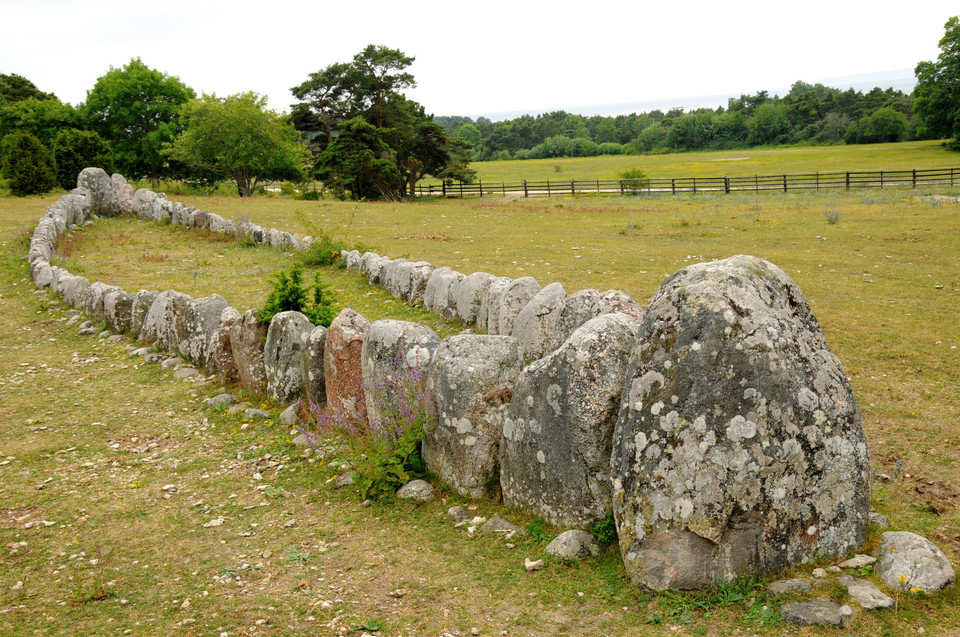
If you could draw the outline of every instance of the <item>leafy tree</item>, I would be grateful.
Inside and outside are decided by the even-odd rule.
[[[475,149],[482,141],[482,133],[472,123],[468,123],[459,127],[455,137],[461,140],[468,144]]]
[[[383,137],[383,131],[358,117],[345,123],[336,137],[317,158],[316,176],[336,192],[343,194],[349,192],[354,199],[375,198],[397,199],[402,195],[404,180]]]
[[[174,159],[199,169],[213,172],[234,181],[241,197],[250,196],[262,180],[283,180],[300,181],[304,178],[303,167],[309,162],[309,150],[299,142],[300,135],[286,119],[266,108],[266,99],[250,91],[225,98],[207,95],[183,105],[181,116],[183,131],[165,153]]]
[[[55,100],[57,99],[53,94],[40,91],[30,80],[17,74],[6,74],[0,73],[0,106],[11,103],[27,99],[48,100]]]
[[[80,116],[74,108],[55,99],[38,99],[34,96],[0,105],[0,138],[14,132],[27,132],[32,134],[45,145],[49,146],[61,130],[80,127]]]
[[[944,24],[945,34],[939,43],[940,53],[935,62],[925,61],[919,63],[915,70],[917,81],[914,91],[914,111],[917,118],[917,131],[919,136],[930,138],[954,137],[952,148],[960,149],[958,142],[960,138],[960,17],[954,15]]]
[[[891,108],[885,107],[877,110],[867,118],[866,134],[871,142],[894,142],[902,140],[908,131],[909,125],[903,114]]]
[[[4,141],[4,150],[3,173],[8,178],[11,192],[18,197],[49,192],[56,184],[56,169],[53,156],[37,137],[29,133],[22,132],[9,135]]]
[[[109,173],[113,171],[112,157],[109,146],[96,132],[73,129],[59,131],[52,145],[52,152],[56,163],[58,184],[62,187],[69,190],[76,185],[78,175],[85,167],[99,167]]]
[[[599,144],[611,142],[619,143],[618,130],[613,118],[603,118],[598,124],[594,130],[593,141]]]
[[[787,117],[785,106],[768,102],[757,106],[748,122],[748,142],[751,146],[780,144],[785,143],[789,140],[792,127]]]
[[[713,115],[705,113],[683,115],[674,119],[666,139],[667,145],[674,149],[687,150],[697,150],[705,148],[711,143],[714,133]]]
[[[195,92],[178,78],[148,68],[138,57],[121,68],[112,68],[97,80],[92,90],[88,92],[83,111],[89,125],[111,144],[117,167],[128,177],[149,177],[157,188],[160,178],[175,175],[178,167],[170,165],[162,151],[180,132],[179,117],[181,106],[197,96]]]

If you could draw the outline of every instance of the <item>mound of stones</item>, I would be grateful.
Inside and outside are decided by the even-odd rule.
[[[299,251],[311,245],[311,238],[231,220],[171,201],[146,189],[132,190],[121,177],[90,167],[79,175],[77,188],[50,206],[34,231],[28,254],[34,284],[63,296],[66,302],[146,345],[169,350],[203,371],[283,404],[304,400],[326,406],[329,417],[360,426],[373,426],[390,440],[396,423],[416,407],[437,415],[422,444],[427,467],[460,494],[472,497],[501,492],[505,502],[558,525],[583,530],[614,512],[623,559],[632,581],[646,589],[705,588],[757,572],[776,572],[821,556],[839,556],[862,543],[869,513],[868,460],[860,413],[847,380],[799,289],[778,267],[745,255],[685,268],[665,281],[646,309],[621,291],[582,290],[570,295],[558,282],[542,286],[530,276],[512,279],[481,272],[465,274],[426,263],[354,251],[343,254],[345,265],[398,297],[474,329],[442,340],[426,325],[394,320],[369,321],[347,308],[326,328],[312,325],[303,314],[284,311],[265,325],[254,311],[234,309],[219,295],[196,299],[170,289],[129,291],[76,276],[48,262],[60,235],[96,215],[125,214],[223,233],[264,245]]]

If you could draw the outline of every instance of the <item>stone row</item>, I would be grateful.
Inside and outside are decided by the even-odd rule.
[[[825,556],[839,556],[863,543],[869,510],[869,463],[860,413],[840,363],[830,350],[803,294],[782,270],[759,258],[744,256],[689,266],[665,280],[645,310],[623,292],[584,290],[569,296],[559,283],[541,288],[530,276],[513,280],[354,251],[343,254],[347,268],[361,272],[394,295],[487,333],[464,333],[441,340],[428,326],[393,320],[368,321],[348,308],[325,330],[294,311],[277,314],[267,326],[251,311],[241,314],[218,295],[196,299],[172,290],[140,290],[136,295],[73,275],[48,263],[57,239],[66,229],[97,214],[124,214],[241,235],[259,243],[302,248],[310,239],[246,223],[236,224],[141,189],[133,194],[121,176],[86,168],[78,179],[78,188],[51,206],[38,224],[28,253],[35,285],[50,288],[72,305],[145,343],[172,350],[225,380],[235,380],[284,404],[303,398],[325,400],[332,416],[374,426],[390,436],[390,414],[403,405],[402,375],[424,379],[438,419],[422,444],[428,468],[460,493],[474,497],[499,489],[505,502],[565,527],[586,528],[613,512],[627,573],[636,584],[649,589],[704,588],[756,572],[775,572]]]

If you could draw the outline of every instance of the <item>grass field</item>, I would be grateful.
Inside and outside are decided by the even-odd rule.
[[[849,145],[720,151],[650,155],[479,162],[470,165],[477,171],[477,177],[485,182],[554,179],[616,179],[625,170],[642,168],[648,177],[657,178],[772,175],[795,173],[883,170],[904,170],[960,166],[960,156],[944,149],[939,141],[915,141],[891,144]]]
[[[302,455],[279,425],[204,411],[200,401],[223,390],[214,384],[180,381],[128,358],[122,346],[80,337],[62,321],[63,311],[29,284],[22,238],[51,200],[0,198],[0,502],[0,634],[204,634],[436,635],[441,633],[495,635],[823,634],[819,630],[777,626],[773,603],[748,585],[730,594],[648,596],[628,585],[615,548],[580,566],[551,562],[541,573],[525,573],[522,559],[539,557],[544,538],[525,539],[511,549],[500,539],[472,537],[445,521],[445,508],[462,500],[449,494],[436,504],[360,506],[354,492],[333,489],[322,463]],[[924,197],[958,192],[902,191],[515,201],[491,200],[395,204],[286,201],[278,198],[178,198],[200,208],[302,233],[321,227],[350,243],[361,241],[384,254],[421,258],[457,269],[562,282],[570,293],[585,287],[621,288],[645,304],[665,276],[690,263],[744,253],[762,256],[784,268],[806,294],[849,378],[863,413],[874,472],[873,504],[899,528],[925,534],[960,564],[960,205]],[[120,284],[129,290],[173,287],[196,296],[219,292],[240,308],[262,304],[270,273],[291,263],[283,252],[208,241],[175,228],[117,218],[86,231],[66,260],[86,277]],[[960,597],[956,588],[927,598],[900,596],[897,610],[861,613],[846,634],[951,634],[960,623]],[[348,302],[367,314],[395,312],[384,296],[350,273],[331,269],[323,273]],[[499,510],[491,501],[468,503],[486,517]],[[831,585],[816,594],[846,601],[844,589]],[[509,511],[506,516],[522,524],[531,519]],[[866,549],[877,544],[878,532],[872,529]]]

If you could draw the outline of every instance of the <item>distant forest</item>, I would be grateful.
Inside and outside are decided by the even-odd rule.
[[[450,135],[470,143],[472,161],[658,153],[703,150],[721,150],[785,144],[845,144],[892,142],[925,137],[924,132],[914,125],[914,98],[899,90],[875,88],[868,92],[844,90],[797,81],[786,96],[770,95],[765,91],[729,99],[727,107],[703,108],[687,112],[681,109],[615,116],[585,116],[559,111],[495,122],[483,117],[435,116],[434,121],[444,126]]]

